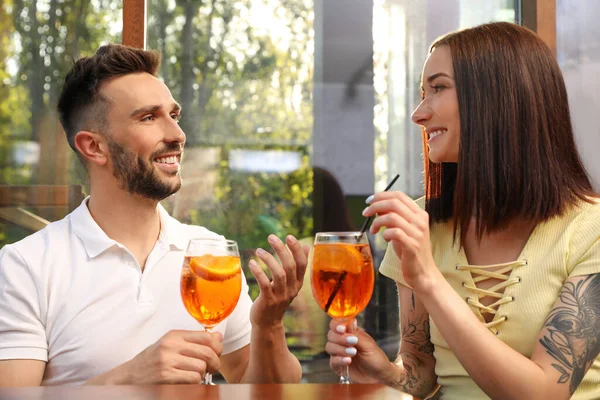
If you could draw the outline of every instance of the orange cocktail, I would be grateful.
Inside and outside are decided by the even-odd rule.
[[[186,309],[193,317],[207,329],[214,327],[232,313],[236,306],[240,296],[242,283],[240,257],[238,256],[204,254],[200,256],[189,256],[185,257],[181,278],[181,296]]]
[[[311,282],[314,297],[320,307],[328,313],[331,317],[344,320],[353,318],[361,312],[369,302],[372,295],[374,283],[374,273],[372,257],[368,243],[315,243],[313,252]]]

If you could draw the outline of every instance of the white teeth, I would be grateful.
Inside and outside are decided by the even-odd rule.
[[[172,164],[177,162],[177,156],[172,156],[168,157],[158,158],[156,160],[157,163],[163,163]]]
[[[432,132],[429,135],[429,139],[431,139],[444,133],[446,131],[444,130],[440,130]]]

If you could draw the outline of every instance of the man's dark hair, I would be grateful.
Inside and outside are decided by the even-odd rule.
[[[60,121],[66,133],[67,140],[70,146],[79,156],[74,143],[75,135],[82,130],[103,133],[107,126],[107,114],[110,100],[102,96],[100,90],[103,83],[110,79],[128,74],[145,72],[156,76],[161,60],[159,53],[117,44],[109,44],[100,47],[93,56],[80,58],[68,73],[59,99],[57,109]]]

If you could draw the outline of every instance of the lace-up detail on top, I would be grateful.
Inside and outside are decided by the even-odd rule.
[[[463,265],[457,264],[456,269],[460,271],[469,271],[471,275],[474,285],[472,286],[464,282],[463,285],[467,290],[475,295],[475,297],[469,296],[466,300],[468,304],[479,309],[481,315],[488,314],[495,315],[499,307],[504,304],[514,301],[514,296],[504,296],[505,288],[521,281],[521,277],[510,277],[512,270],[518,267],[527,266],[527,260],[521,260],[513,262],[486,266],[470,265]],[[499,330],[495,327],[508,319],[505,315],[500,318],[489,322],[484,322],[484,326],[497,335]],[[497,284],[489,288],[485,289],[477,287],[478,282],[479,283],[490,279],[496,279],[502,281]],[[487,305],[482,304],[480,300],[486,297],[491,297],[497,299],[494,303]],[[493,272],[488,269],[495,269]]]

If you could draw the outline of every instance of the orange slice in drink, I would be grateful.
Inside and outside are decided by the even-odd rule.
[[[360,273],[363,263],[363,257],[359,247],[346,244],[316,244],[314,247],[313,268],[324,271],[346,271],[349,273]]]
[[[196,257],[192,257],[189,264],[192,271],[201,278],[212,281],[220,281],[229,279],[240,273],[241,266],[239,257],[229,256],[223,256],[203,255]]]

